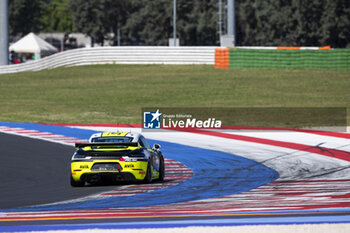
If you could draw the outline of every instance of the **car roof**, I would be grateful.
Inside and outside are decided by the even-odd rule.
[[[113,131],[115,132],[110,131],[112,132],[101,132],[92,134],[89,140],[91,143],[93,138],[108,137],[131,137],[133,138],[131,142],[138,142],[139,138],[143,135],[142,134],[133,132]]]

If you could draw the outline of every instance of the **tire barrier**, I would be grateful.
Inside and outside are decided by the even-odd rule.
[[[85,48],[70,50],[52,55],[39,60],[32,61],[24,63],[4,66],[0,66],[0,74],[21,72],[30,71],[36,71],[55,68],[65,66],[88,65],[99,64],[182,64],[186,65],[193,64],[206,64],[213,65],[214,61],[215,47],[187,47],[183,46],[179,47],[153,46],[131,46],[117,47],[103,47]]]

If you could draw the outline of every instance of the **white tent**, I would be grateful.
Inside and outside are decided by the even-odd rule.
[[[18,53],[33,53],[37,55],[35,56],[42,54],[51,54],[59,51],[53,46],[33,33],[31,32],[10,46],[9,50]]]

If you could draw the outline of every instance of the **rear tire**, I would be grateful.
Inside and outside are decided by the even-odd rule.
[[[160,181],[164,181],[165,173],[164,159],[162,157],[159,170],[159,178],[156,180]]]
[[[144,177],[143,183],[146,183],[147,184],[152,182],[152,173],[151,164],[152,163],[148,162],[146,174],[145,179]]]
[[[71,175],[70,182],[71,186],[74,187],[83,187],[85,183],[86,182],[80,181],[75,181]]]

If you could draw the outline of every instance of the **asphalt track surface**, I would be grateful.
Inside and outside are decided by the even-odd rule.
[[[0,186],[0,209],[14,208],[28,206],[57,202],[76,198],[112,189],[112,186],[93,186],[81,188],[71,188],[69,180],[70,159],[74,151],[74,147],[30,138],[7,134],[0,133],[1,163],[0,175],[1,179]]]
[[[180,147],[176,144],[162,142],[166,151],[167,156],[172,154],[174,160],[180,160],[194,169],[196,175],[190,181],[175,186],[142,195],[110,198],[107,203],[104,199],[99,199],[76,203],[57,204],[30,208],[31,205],[45,204],[58,202],[86,196],[103,191],[113,190],[116,186],[102,186],[78,188],[71,188],[69,184],[69,162],[74,149],[70,146],[66,147],[55,143],[15,136],[10,143],[6,142],[6,146],[12,150],[8,157],[16,160],[5,163],[8,171],[4,173],[14,172],[12,168],[22,161],[27,156],[31,156],[31,162],[18,169],[23,173],[17,173],[9,176],[16,176],[18,180],[8,180],[8,193],[3,197],[15,196],[1,205],[0,209],[9,209],[19,207],[23,210],[62,210],[89,209],[119,207],[125,207],[148,206],[188,201],[227,195],[251,189],[270,182],[277,178],[276,172],[251,160],[223,153],[184,146]],[[215,172],[216,179],[212,179],[211,172]],[[14,137],[9,134],[9,139],[4,139],[2,143]],[[15,147],[23,151],[14,151]],[[203,161],[203,153],[207,159]],[[219,170],[216,164],[221,164]],[[183,156],[190,153],[192,156]]]
[[[2,164],[7,164],[0,170],[3,180],[0,184],[0,209],[4,209],[50,203],[68,200],[113,189],[116,186],[103,186],[79,188],[71,188],[69,184],[69,166],[70,158],[74,150],[73,146],[68,146],[40,140],[0,133],[0,145],[2,149]],[[165,227],[186,226],[204,226],[217,225],[219,221],[221,225],[262,224],[275,224],[288,223],[286,224],[304,223],[310,221],[314,223],[324,223],[349,222],[349,212],[347,208],[342,211],[329,209],[326,211],[316,211],[298,212],[300,211],[290,212],[260,213],[256,212],[246,213],[239,213],[208,215],[196,215],[190,214],[186,216],[155,216],[132,218],[134,217],[97,218],[54,220],[54,219],[42,221],[23,221],[1,222],[0,226],[17,226],[14,231],[21,230],[17,227],[23,225],[23,230],[37,230],[60,229],[60,227],[68,227],[68,229],[88,229],[91,223],[100,223],[99,227],[107,229],[112,228],[143,228],[149,224],[149,227],[153,227],[157,224],[169,224]],[[26,156],[31,156],[31,158],[23,161]],[[34,224],[33,228],[27,227]],[[155,192],[151,192],[153,197]],[[178,146],[175,151],[178,152]]]

